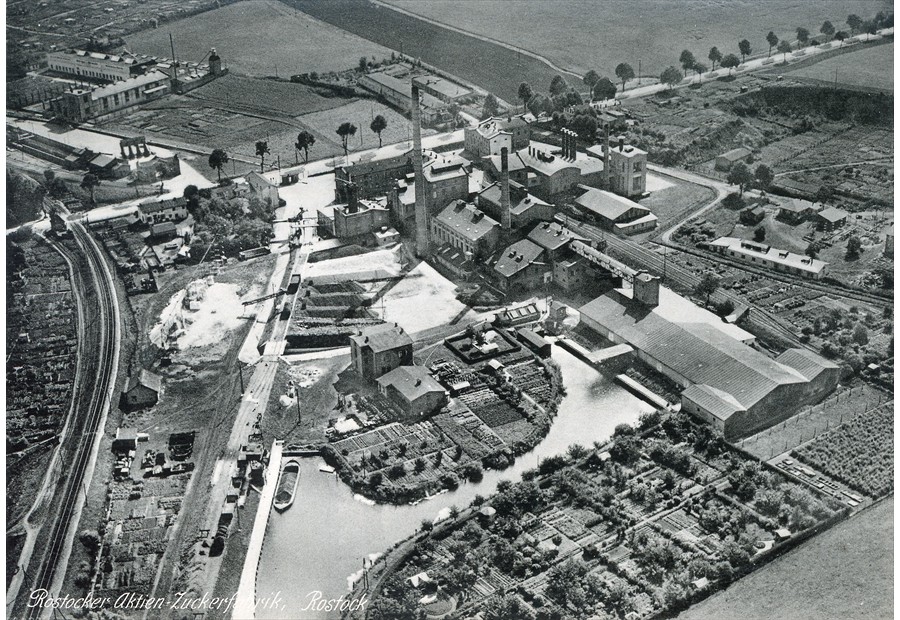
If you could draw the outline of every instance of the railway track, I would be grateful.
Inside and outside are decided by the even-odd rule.
[[[53,586],[62,562],[65,549],[70,538],[74,537],[75,519],[79,495],[84,488],[85,474],[90,464],[105,406],[116,369],[116,355],[118,322],[116,318],[115,295],[112,285],[107,277],[100,251],[81,225],[73,222],[70,227],[85,253],[94,282],[100,308],[100,360],[97,373],[94,378],[87,413],[80,429],[74,429],[70,439],[77,441],[74,457],[58,504],[58,508],[47,538],[48,542],[29,591],[43,589],[54,595]],[[26,618],[36,620],[50,614],[52,610],[32,607],[27,610]]]
[[[607,235],[593,226],[567,218],[567,226],[587,238],[608,244],[606,252],[616,258],[638,266],[688,289],[695,289],[701,278],[655,252],[651,251],[636,243],[613,235]],[[795,330],[785,325],[763,310],[754,307],[747,320],[750,324],[775,333],[779,337],[796,346],[801,344]],[[719,290],[711,296],[712,300],[721,302],[727,299],[737,306],[746,304],[746,302],[730,292]]]

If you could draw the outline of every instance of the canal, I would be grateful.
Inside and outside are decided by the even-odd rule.
[[[414,506],[372,505],[359,499],[335,476],[318,472],[320,459],[303,459],[295,504],[283,514],[272,512],[258,573],[257,597],[267,597],[278,593],[287,610],[302,610],[313,592],[321,592],[324,598],[337,598],[347,592],[352,578],[361,571],[363,558],[380,552],[414,533],[424,519],[434,520],[440,512],[454,505],[461,508],[469,504],[476,494],[487,496],[493,493],[500,480],[518,481],[523,471],[534,468],[540,459],[564,452],[573,442],[588,447],[595,441],[608,440],[617,424],[636,422],[641,413],[652,411],[651,406],[636,398],[590,366],[558,346],[553,346],[553,359],[561,366],[566,393],[548,436],[532,451],[518,458],[513,466],[503,471],[486,471],[483,480],[476,484],[464,484],[457,491],[443,494]],[[256,618],[283,618],[284,611],[259,609]],[[318,616],[305,610],[303,618],[329,618],[328,614]]]

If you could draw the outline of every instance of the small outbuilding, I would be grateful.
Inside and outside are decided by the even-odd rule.
[[[752,153],[749,149],[742,147],[733,149],[716,157],[715,162],[716,169],[723,171],[729,170],[736,162],[747,162]]]
[[[546,358],[551,356],[551,343],[532,330],[524,327],[516,330],[517,339],[541,358]]]
[[[140,408],[155,405],[158,401],[161,390],[161,377],[149,371],[143,369],[136,374],[131,376],[128,381],[123,396],[123,403],[126,408]]]

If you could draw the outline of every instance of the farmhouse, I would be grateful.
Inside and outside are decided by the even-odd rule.
[[[731,237],[722,237],[710,243],[710,249],[720,253],[746,262],[778,271],[813,279],[820,279],[826,275],[828,263],[802,255],[782,250],[766,245]]]
[[[374,380],[400,366],[412,364],[412,349],[413,341],[406,332],[395,324],[384,324],[365,328],[350,337],[351,351],[351,364],[356,372],[367,380]]]
[[[161,390],[161,377],[146,370],[142,369],[138,374],[130,376],[123,394],[123,403],[126,408],[139,408],[152,406],[157,403]]]
[[[581,186],[587,191],[576,199],[575,203],[578,208],[594,217],[601,226],[608,230],[618,233],[635,234],[656,228],[657,224],[657,218],[650,210],[627,198],[602,190]]]
[[[844,226],[846,224],[848,213],[843,210],[832,207],[823,210],[817,214],[816,219],[817,226],[820,230],[831,231]]]
[[[445,390],[428,372],[425,368],[420,366],[405,365],[400,366],[378,378],[379,391],[401,407],[408,416],[422,416],[430,413],[447,403],[447,394]]]
[[[730,170],[733,165],[738,162],[747,162],[752,153],[749,149],[742,147],[733,149],[716,157],[715,162],[715,168],[724,171]]]
[[[615,289],[580,308],[581,319],[587,326],[615,344],[625,343],[633,347],[639,358],[683,387],[681,397],[683,409],[705,420],[731,440],[769,427],[787,418],[801,406],[817,402],[833,390],[839,378],[839,367],[812,353],[802,350],[790,350],[775,360],[744,344],[738,336],[743,331],[694,306],[693,312],[685,310],[686,300],[659,286],[655,277],[644,281],[636,281],[635,289]]]

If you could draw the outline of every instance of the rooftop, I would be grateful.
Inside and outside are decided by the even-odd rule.
[[[543,248],[528,239],[523,239],[509,246],[503,250],[494,266],[494,270],[507,278],[512,277],[529,266],[540,258],[543,252]]]
[[[523,165],[545,176],[552,176],[561,170],[568,168],[579,168],[575,161],[564,159],[558,155],[552,155],[552,148],[531,146],[524,148],[516,152],[513,157],[510,157],[510,169],[513,170],[513,160],[517,158],[520,159]]]
[[[184,207],[186,207],[186,201],[182,196],[170,199],[157,201],[149,201],[139,204],[139,210],[145,214],[154,213],[168,209],[174,209]]]
[[[430,182],[435,182],[460,177],[467,175],[467,166],[471,163],[458,155],[445,155],[432,152],[427,152],[428,160],[425,162],[423,172],[425,179]]]
[[[411,81],[398,78],[382,72],[374,72],[363,76],[375,82],[379,85],[411,100]],[[436,97],[427,93],[420,92],[420,101],[422,105],[427,108],[440,108],[445,107],[445,103]]]
[[[137,374],[129,377],[126,389],[126,391],[130,391],[140,385],[157,392],[161,391],[161,377],[151,372],[144,369],[141,369]]]
[[[783,198],[778,206],[779,210],[795,213],[802,213],[808,210],[821,211],[824,207],[821,205],[805,200],[793,198]]]
[[[550,251],[556,250],[566,245],[570,240],[580,238],[559,223],[541,222],[536,225],[528,234],[528,239]]]
[[[819,211],[818,216],[830,222],[836,222],[847,218],[848,214],[846,211],[832,207]]]
[[[419,85],[425,85],[434,90],[449,98],[453,98],[465,96],[471,94],[471,90],[460,85],[440,77],[434,76],[419,76],[412,79]]]
[[[745,256],[763,258],[778,264],[817,274],[821,272],[829,263],[803,255],[779,249],[766,245],[747,241],[732,237],[722,237],[709,244],[716,247],[723,247]]]
[[[413,342],[411,338],[403,329],[395,324],[382,324],[364,328],[357,334],[350,337],[360,348],[368,348],[375,352],[380,352],[392,350],[403,346],[412,345]]]
[[[582,186],[588,190],[576,199],[576,204],[589,211],[606,219],[614,221],[621,217],[630,210],[635,209],[640,210],[646,214],[651,214],[649,209],[631,200],[608,191]]]
[[[91,91],[91,98],[95,100],[121,93],[137,88],[154,84],[158,82],[167,81],[170,79],[168,75],[160,71],[152,71],[142,75],[136,76],[131,78],[96,88]]]
[[[499,223],[485,214],[474,205],[461,200],[457,200],[452,202],[436,216],[436,220],[446,227],[461,235],[468,240],[473,242],[477,241],[489,233],[494,229],[499,227]]]
[[[543,206],[548,207],[552,205],[531,194],[520,184],[514,181],[510,181],[510,210],[515,215],[519,215],[536,206]],[[498,207],[500,206],[502,190],[499,183],[494,183],[489,185],[479,192],[478,199],[486,201]]]
[[[726,152],[719,156],[732,161],[736,161],[744,158],[750,155],[751,151],[748,149],[743,147],[739,147]]]
[[[377,379],[378,384],[384,387],[391,386],[399,392],[406,401],[412,402],[427,394],[436,392],[445,393],[444,389],[428,372],[423,366],[400,366]]]

